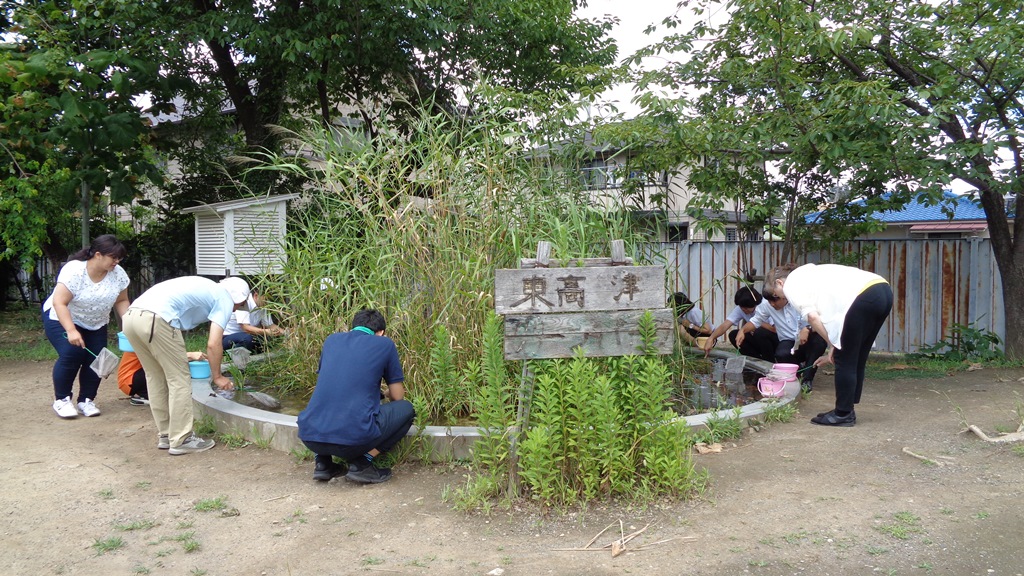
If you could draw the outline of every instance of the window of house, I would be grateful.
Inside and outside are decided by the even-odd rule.
[[[680,242],[689,240],[689,231],[688,224],[669,224],[667,230],[667,241],[672,242]]]
[[[733,227],[727,227],[725,231],[725,241],[738,241],[738,233],[737,228]]]

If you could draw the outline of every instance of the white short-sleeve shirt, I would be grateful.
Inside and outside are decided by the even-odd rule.
[[[64,265],[58,274],[57,283],[62,284],[72,293],[72,299],[67,306],[76,325],[89,330],[96,330],[108,324],[112,307],[120,294],[130,283],[127,273],[118,265],[98,282],[93,282],[87,271],[87,261],[71,260]],[[43,304],[43,312],[49,311],[49,318],[55,321],[59,320],[53,307],[53,294],[51,294]]]

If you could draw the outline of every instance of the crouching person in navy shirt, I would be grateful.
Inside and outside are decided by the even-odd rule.
[[[412,404],[404,398],[404,375],[395,343],[384,335],[386,323],[381,312],[364,308],[354,315],[351,331],[331,334],[323,343],[316,387],[307,406],[297,417],[298,434],[303,443],[316,454],[313,478],[321,482],[344,475],[347,480],[359,483],[380,483],[391,479],[391,469],[374,466],[375,458],[391,449],[406,435],[412,424],[415,414]],[[391,401],[381,404],[381,381],[387,384],[386,396]],[[347,466],[333,462],[333,455],[345,460]]]

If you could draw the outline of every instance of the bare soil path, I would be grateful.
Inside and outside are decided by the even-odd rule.
[[[654,504],[641,511],[613,504],[592,507],[583,513],[543,515],[531,510],[497,511],[489,516],[456,512],[442,499],[446,487],[463,482],[464,467],[400,465],[391,483],[362,487],[337,480],[324,484],[311,481],[311,463],[296,463],[290,455],[249,446],[178,457],[157,450],[149,409],[130,406],[110,380],[103,382],[98,403],[104,414],[95,418],[60,421],[52,411],[51,363],[8,362],[0,366],[0,398],[5,398],[0,427],[0,575],[68,574],[279,575],[369,574],[640,575],[844,575],[857,574],[1021,576],[1024,572],[1024,457],[1010,445],[989,444],[961,431],[963,417],[990,433],[1017,427],[1016,404],[1022,401],[1024,369],[991,369],[960,373],[938,380],[903,379],[868,383],[855,428],[830,429],[811,425],[807,419],[832,405],[831,378],[820,376],[816,391],[801,403],[798,419],[746,435],[717,454],[694,456],[711,477],[710,490],[689,502]],[[598,548],[621,536],[619,522],[625,535],[649,526],[614,559],[609,550],[578,552],[556,549],[583,547],[608,525],[615,525],[592,545]],[[216,499],[225,504],[223,511],[198,511],[195,504]],[[119,539],[122,545],[101,554],[96,544]],[[939,463],[932,464],[904,453],[904,448]]]

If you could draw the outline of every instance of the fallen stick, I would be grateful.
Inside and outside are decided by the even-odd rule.
[[[267,499],[263,501],[264,503],[281,499],[292,496],[296,493],[290,493],[292,494],[288,494],[280,496]]]
[[[1001,435],[997,437],[991,437],[986,434],[977,425],[969,425],[968,429],[976,434],[978,437],[987,442],[996,443],[1019,442],[1024,440],[1024,432],[1019,429],[1017,432]]]
[[[902,452],[908,455],[923,461],[928,464],[939,466],[943,466],[947,463],[938,461],[912,452],[909,448],[905,447],[902,450]]]

